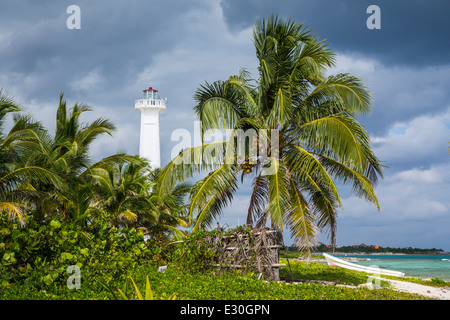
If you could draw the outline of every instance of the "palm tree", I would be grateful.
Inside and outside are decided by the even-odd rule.
[[[162,193],[178,181],[192,177],[194,173],[205,171],[210,173],[194,185],[190,197],[189,216],[193,224],[193,230],[209,225],[231,201],[238,186],[239,177],[253,176],[253,188],[247,213],[247,225],[252,226],[264,226],[268,217],[273,226],[281,230],[287,225],[300,249],[308,250],[314,244],[319,229],[330,233],[332,244],[335,244],[337,209],[343,205],[335,181],[351,185],[355,194],[379,206],[373,187],[377,182],[378,176],[382,177],[382,166],[373,153],[368,135],[363,126],[357,121],[356,116],[367,114],[370,110],[372,96],[360,79],[348,74],[325,75],[326,69],[335,66],[334,54],[328,47],[301,24],[271,16],[267,19],[258,21],[253,30],[253,39],[259,64],[259,79],[252,79],[246,70],[241,69],[237,76],[231,76],[227,81],[218,81],[201,85],[194,97],[197,103],[194,109],[200,121],[203,135],[209,130],[232,129],[229,140],[203,144],[183,151],[162,170],[158,183],[158,192]],[[232,152],[240,133],[252,130],[266,133],[271,142],[265,153],[253,155],[251,145],[264,143],[263,136],[253,136],[253,142],[245,146],[242,156]]]
[[[0,90],[0,210],[7,211],[10,218],[17,218],[20,224],[24,225],[26,212],[30,209],[30,205],[37,196],[37,191],[36,186],[40,183],[47,183],[56,186],[62,186],[62,181],[58,176],[49,170],[41,166],[29,163],[29,153],[38,148],[40,143],[38,138],[39,134],[43,129],[40,123],[36,122],[28,115],[23,115],[19,113],[21,110],[9,96],[2,90]],[[13,123],[11,129],[5,135],[3,126],[5,119],[9,114],[13,115]]]
[[[83,113],[93,110],[88,105],[76,103],[69,111],[61,93],[56,115],[56,128],[53,136],[46,130],[40,131],[38,136],[39,147],[28,153],[29,161],[45,168],[61,177],[65,183],[59,187],[42,181],[37,188],[41,194],[35,205],[34,213],[36,220],[42,221],[46,215],[57,214],[66,219],[77,221],[83,224],[91,211],[94,200],[92,170],[104,165],[129,161],[134,161],[133,157],[123,154],[117,154],[106,157],[95,163],[91,163],[89,148],[92,142],[101,135],[106,134],[111,135],[116,127],[107,119],[99,118],[89,123],[81,123],[80,118]]]
[[[146,172],[146,166],[133,163],[113,163],[97,167],[91,170],[91,175],[95,182],[94,188],[97,203],[94,207],[100,209],[110,216],[111,223],[117,227],[126,227],[136,222],[140,216],[145,214],[149,220],[156,221],[158,216],[151,204],[148,200],[150,187]]]
[[[153,194],[153,186],[160,169],[148,171],[149,163],[136,155],[136,161],[128,163],[111,163],[91,169],[91,176],[95,180],[94,189],[96,196],[96,203],[92,207],[108,215],[111,223],[117,227],[133,227],[142,228],[149,237],[158,234],[173,234],[177,236],[185,236],[177,227],[187,225],[184,220],[185,210],[184,199],[189,190],[190,186],[184,183],[176,185],[174,189],[160,197]]]
[[[190,187],[187,183],[177,184],[168,192],[161,196],[152,195],[152,185],[160,170],[148,172],[149,164],[141,158],[124,154],[114,154],[92,164],[89,155],[89,146],[97,137],[103,134],[111,135],[115,128],[108,120],[100,118],[90,123],[80,123],[80,115],[92,109],[86,105],[76,103],[69,111],[61,93],[56,116],[56,129],[53,137],[39,122],[35,122],[30,116],[17,114],[21,109],[4,92],[0,92],[0,209],[8,212],[11,218],[17,217],[20,223],[24,224],[26,212],[30,212],[36,221],[43,222],[46,217],[58,215],[67,220],[72,220],[82,224],[105,212],[111,219],[111,224],[122,227],[133,226],[145,228],[153,233],[183,235],[177,226],[186,226],[184,198]],[[7,134],[3,134],[3,121],[8,114],[14,114],[12,127]]]
[[[171,235],[175,239],[180,239],[185,237],[185,233],[178,227],[187,228],[187,216],[188,206],[186,203],[186,198],[189,194],[192,188],[191,184],[187,182],[182,182],[175,185],[164,193],[162,195],[156,187],[159,176],[161,173],[160,169],[156,169],[150,174],[150,178],[152,187],[149,201],[153,203],[158,213],[158,218],[155,224],[148,219],[142,221],[141,224],[147,231],[150,236],[159,236],[168,239]]]

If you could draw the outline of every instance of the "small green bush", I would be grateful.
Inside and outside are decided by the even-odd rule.
[[[71,274],[67,272],[69,266],[77,266],[81,272],[81,281],[92,281],[100,278],[104,283],[108,283],[139,263],[152,263],[152,257],[159,252],[159,248],[150,241],[144,241],[143,234],[134,229],[117,229],[106,222],[98,221],[82,227],[74,223],[54,219],[40,224],[30,221],[22,228],[15,224],[9,222],[5,214],[0,214],[0,289],[16,285],[40,288],[44,288],[53,285],[65,285]]]
[[[220,231],[216,230],[212,231],[201,230],[196,232],[188,234],[188,235],[184,240],[184,242],[174,245],[176,249],[172,252],[171,261],[177,268],[181,272],[190,273],[205,272],[212,269],[211,264],[216,263],[217,253],[214,249],[210,247],[210,244],[205,241],[207,234],[214,234]]]
[[[432,284],[439,285],[447,285],[447,282],[439,278],[432,278],[431,281]]]

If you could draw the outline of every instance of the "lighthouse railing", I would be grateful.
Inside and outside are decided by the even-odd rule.
[[[135,105],[138,106],[164,106],[164,108],[166,104],[166,100],[162,100],[146,99],[140,99],[135,101]]]

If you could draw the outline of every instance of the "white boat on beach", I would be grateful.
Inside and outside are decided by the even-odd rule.
[[[336,266],[357,271],[361,271],[374,274],[385,275],[395,276],[402,277],[406,274],[403,273],[398,271],[389,270],[378,267],[370,266],[372,267],[366,266],[358,265],[338,258],[325,253],[323,253],[324,256],[329,266]]]

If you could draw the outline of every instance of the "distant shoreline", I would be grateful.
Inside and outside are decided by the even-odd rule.
[[[387,253],[363,253],[359,252],[355,253],[344,253],[336,252],[332,255],[339,256],[340,259],[350,261],[367,261],[367,258],[359,257],[348,257],[351,256],[381,256],[385,255],[388,256],[437,256],[450,255],[450,252],[437,253],[431,254],[417,253],[413,254],[399,253],[385,252]],[[312,253],[312,257],[310,259],[301,256],[296,258],[289,258],[295,261],[323,262],[326,261],[321,252],[315,252],[317,253]],[[317,256],[322,256],[322,257],[318,258]]]
[[[450,252],[429,253],[405,253],[385,252],[355,252],[351,253],[343,252],[335,252],[334,255],[372,255],[374,256],[385,255],[426,255],[433,256],[450,255]]]
[[[412,254],[413,255],[446,255],[450,254],[448,250],[444,250],[441,248],[428,248],[406,247],[384,247],[382,246],[369,244],[369,245],[363,243],[359,245],[337,246],[332,246],[321,243],[321,244],[314,247],[312,251],[317,253],[321,253],[323,252],[331,254],[333,252],[333,254],[344,254],[359,255],[363,254],[370,255],[384,255],[382,254],[391,255],[399,255],[403,254],[408,255]],[[298,248],[291,246],[289,250],[295,251],[299,249]]]

